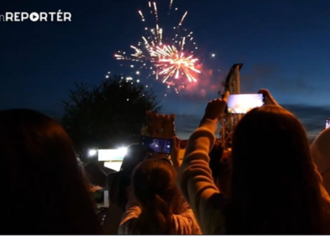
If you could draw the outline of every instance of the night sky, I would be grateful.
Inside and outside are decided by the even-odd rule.
[[[216,1],[186,0],[174,0],[174,7],[178,8],[179,15],[171,17],[171,21],[178,22],[185,10],[190,11],[184,23],[184,27],[194,32],[194,37],[198,45],[198,53],[203,64],[203,78],[196,89],[178,94],[167,91],[163,84],[141,79],[141,83],[150,84],[158,94],[163,105],[163,114],[175,113],[177,132],[181,138],[187,138],[198,124],[207,102],[216,97],[221,83],[234,63],[244,63],[241,73],[241,93],[255,93],[260,88],[267,88],[280,104],[292,111],[304,124],[310,137],[317,135],[323,128],[325,119],[330,116],[329,79],[330,72],[328,59],[330,54],[330,1],[326,0],[311,1],[291,0],[220,0]],[[144,26],[137,12],[140,9],[147,13],[147,1],[141,0],[47,1],[2,1],[0,16],[6,12],[55,12],[59,10],[72,13],[72,22],[14,22],[0,22],[0,109],[23,107],[35,109],[54,117],[60,116],[62,112],[60,101],[66,99],[69,89],[74,88],[74,82],[101,83],[108,71],[114,74],[124,73],[128,76],[135,72],[124,68],[114,58],[114,54],[119,50],[131,51],[128,46],[136,44],[144,33]],[[162,12],[166,13],[169,0],[158,0],[161,24]],[[211,76],[206,76],[210,71],[214,72]]]

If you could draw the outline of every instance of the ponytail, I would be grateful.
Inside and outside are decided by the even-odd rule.
[[[171,208],[168,203],[157,194],[156,194],[154,198],[145,206],[141,206],[143,212],[141,213],[132,229],[132,234],[143,234],[148,235],[152,234],[157,235],[168,234],[172,234],[172,215]]]

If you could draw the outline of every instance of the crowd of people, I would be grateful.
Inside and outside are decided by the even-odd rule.
[[[228,93],[221,99],[216,99],[208,103],[203,117],[198,127],[190,136],[182,163],[179,159],[180,139],[174,137],[170,156],[157,153],[135,144],[129,147],[120,171],[108,175],[106,184],[110,205],[102,210],[98,209],[92,193],[100,188],[90,186],[84,167],[78,160],[71,140],[60,124],[43,114],[30,110],[19,109],[0,112],[0,162],[2,169],[0,176],[2,185],[1,224],[2,234],[56,234],[71,235],[128,234],[138,235],[149,234],[187,235],[210,234],[251,234],[255,235],[270,234],[299,234],[303,235],[330,234],[330,156],[328,151],[330,144],[330,129],[323,130],[310,147],[305,129],[296,117],[278,104],[267,90],[260,90],[265,99],[264,106],[253,109],[243,116],[235,128],[232,140],[232,148],[229,154],[216,139],[217,124],[225,112]]]

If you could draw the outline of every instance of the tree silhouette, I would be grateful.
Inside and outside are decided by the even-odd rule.
[[[85,153],[87,149],[96,148],[114,148],[122,144],[128,144],[135,141],[137,136],[140,134],[142,128],[146,123],[146,111],[150,110],[155,112],[159,112],[161,108],[156,96],[151,89],[147,90],[143,85],[124,80],[119,77],[107,78],[101,85],[90,86],[84,83],[75,83],[76,88],[69,92],[68,101],[63,101],[64,113],[61,122],[73,141],[78,152]]]

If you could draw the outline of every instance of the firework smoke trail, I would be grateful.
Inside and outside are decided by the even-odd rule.
[[[162,82],[167,84],[168,88],[173,87],[177,93],[183,88],[186,82],[191,83],[197,83],[196,75],[201,72],[194,67],[198,60],[199,59],[193,57],[194,50],[197,50],[196,44],[193,40],[193,32],[187,33],[186,29],[182,28],[182,25],[189,11],[185,12],[177,25],[173,27],[174,35],[171,37],[166,36],[164,41],[163,28],[160,27],[159,22],[158,8],[156,2],[150,2],[149,0],[148,4],[150,12],[153,16],[155,23],[154,28],[144,27],[148,34],[142,37],[142,42],[139,42],[137,46],[130,46],[135,52],[127,56],[125,52],[119,52],[114,56],[118,60],[126,60],[139,63],[141,64],[140,69],[145,69],[149,70],[148,77],[155,75],[156,79],[162,78]],[[146,18],[140,9],[138,12],[142,22],[146,22]],[[186,46],[187,42],[193,44],[193,49],[188,50]],[[169,14],[173,7],[173,0],[170,0],[169,7]],[[186,34],[181,34],[183,30]],[[174,11],[178,11],[176,7]],[[132,69],[135,66],[131,65]],[[137,74],[141,74],[138,71]]]

